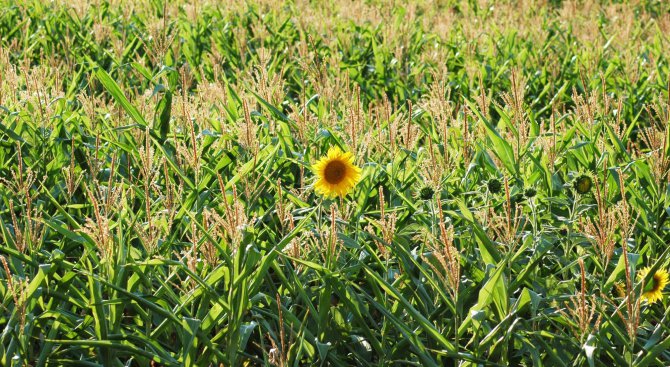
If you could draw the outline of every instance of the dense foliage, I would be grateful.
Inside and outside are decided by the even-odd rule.
[[[660,366],[670,364],[670,309],[662,291],[667,283],[670,199],[670,72],[670,3],[661,0],[601,1],[364,1],[223,2],[217,1],[0,1],[0,366],[207,366],[270,365],[281,366],[476,366]],[[345,196],[328,198],[315,190],[316,164],[334,146],[352,154],[350,181],[357,183]]]

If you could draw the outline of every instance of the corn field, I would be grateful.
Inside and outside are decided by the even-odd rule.
[[[409,1],[137,0],[0,0],[0,366],[587,366],[670,366],[670,302],[665,296],[670,280],[670,3],[663,0],[425,0]]]

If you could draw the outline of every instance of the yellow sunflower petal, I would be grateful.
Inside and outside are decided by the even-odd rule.
[[[644,290],[641,296],[641,299],[646,301],[650,304],[663,299],[663,292],[664,288],[668,285],[669,281],[669,274],[665,269],[661,269],[654,273],[650,280],[648,284],[645,285]],[[638,276],[641,280],[647,277],[652,267],[644,267],[640,272]]]
[[[360,178],[361,169],[354,164],[354,158],[351,152],[343,152],[337,147],[331,147],[325,157],[323,157],[311,166],[317,177],[317,180],[314,187],[316,192],[327,197],[344,196],[356,185]]]

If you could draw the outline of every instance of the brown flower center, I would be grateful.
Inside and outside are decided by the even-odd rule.
[[[345,177],[346,167],[344,163],[340,161],[335,160],[328,163],[325,168],[324,173],[325,180],[330,184],[338,184],[343,181]]]
[[[657,274],[654,274],[652,282],[653,288],[651,288],[655,291],[658,290],[660,286],[661,278],[660,274],[656,273]]]

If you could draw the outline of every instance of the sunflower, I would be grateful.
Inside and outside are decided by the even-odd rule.
[[[626,293],[626,289],[625,284],[621,281],[616,281],[613,286],[612,290],[612,294],[614,297],[621,298],[625,297]]]
[[[432,199],[435,193],[435,189],[432,187],[428,185],[421,187],[418,193],[418,198],[422,200],[427,201]]]
[[[501,181],[495,178],[491,178],[487,183],[487,187],[490,193],[495,194],[499,193],[501,190],[502,186]]]
[[[327,156],[323,157],[316,163],[312,167],[318,178],[315,184],[315,190],[319,193],[327,197],[344,196],[353,188],[360,179],[361,169],[353,164],[353,155],[349,152],[343,152],[337,147],[331,147],[328,152]]]
[[[662,299],[663,297],[663,290],[669,282],[669,275],[667,271],[662,269],[654,273],[652,278],[649,284],[645,284],[644,291],[641,296],[641,299],[646,300],[650,304]],[[651,268],[652,267],[645,267],[640,271],[639,276],[641,280],[646,278]]]
[[[588,174],[582,174],[576,178],[575,179],[573,183],[573,186],[576,191],[580,194],[584,195],[588,193],[591,189],[593,184],[593,178]]]

